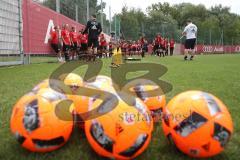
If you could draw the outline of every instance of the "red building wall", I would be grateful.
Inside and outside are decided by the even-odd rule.
[[[78,23],[69,18],[58,13],[37,3],[33,2],[30,0],[23,0],[22,8],[23,10],[23,49],[25,54],[49,54],[53,53],[52,49],[51,49],[49,44],[45,43],[45,40],[50,20],[53,20],[54,25],[60,25],[68,23],[71,26],[76,26],[78,30],[83,29],[84,25]]]

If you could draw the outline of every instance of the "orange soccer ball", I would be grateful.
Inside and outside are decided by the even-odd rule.
[[[71,118],[71,114],[66,113],[66,108],[71,108],[71,106],[63,106],[68,104],[64,104],[58,103],[62,100],[66,100],[66,96],[60,93],[54,91],[50,89],[44,89],[40,90],[38,94],[32,92],[22,97],[15,105],[13,109],[10,125],[12,133],[14,134],[21,146],[31,151],[36,152],[47,152],[55,150],[59,148],[65,144],[68,140],[72,131],[73,127],[73,121]],[[64,118],[66,119],[60,119],[60,117]]]
[[[161,121],[161,114],[163,109],[166,105],[166,97],[163,93],[163,92],[159,86],[153,82],[149,80],[142,79],[138,79],[127,84],[123,89],[123,91],[127,92],[136,96],[142,100],[151,112],[154,122],[159,122],[160,119]]]
[[[162,125],[165,136],[180,150],[184,153],[192,157],[202,158],[209,157],[216,155],[223,151],[233,132],[233,125],[232,121],[231,116],[228,111],[226,106],[216,97],[208,93],[200,91],[188,91],[178,95],[172,99],[164,109],[163,112],[163,120]]]
[[[118,98],[119,99],[118,104],[114,104],[109,98],[108,101],[96,100],[92,103],[91,110],[96,109],[96,114],[100,114],[102,115],[89,120],[85,122],[85,130],[86,136],[93,150],[101,156],[116,159],[132,159],[136,157],[144,151],[148,146],[151,139],[151,135],[153,128],[153,122],[146,106],[138,99],[131,105],[129,105]],[[111,111],[103,115],[102,114],[107,111]]]

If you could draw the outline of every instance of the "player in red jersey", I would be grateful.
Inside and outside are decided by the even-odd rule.
[[[136,41],[133,41],[132,45],[131,46],[131,56],[134,55],[136,55],[137,50],[137,46]]]
[[[109,49],[108,57],[112,57],[114,49],[114,45],[118,42],[117,41],[115,37],[115,32],[111,32],[111,35],[109,45],[108,47]]]
[[[143,59],[145,57],[145,53],[148,52],[148,44],[147,40],[143,37],[142,41],[141,42],[141,43],[142,50],[141,55]]]
[[[63,60],[61,54],[60,34],[60,30],[59,26],[55,26],[53,31],[52,29],[50,34],[51,34],[50,40],[51,46],[54,51],[58,56],[58,60],[59,62],[63,62]]]
[[[153,50],[152,51],[152,55],[151,53],[152,57],[154,55],[156,55],[157,47],[155,40],[155,38],[152,42]]]
[[[141,45],[142,46],[143,46],[145,39],[145,37],[143,36],[141,37],[140,37],[139,41]]]
[[[173,56],[174,49],[175,45],[175,43],[174,39],[171,39],[170,42],[170,56]]]
[[[165,40],[166,39],[162,38],[160,44],[160,49],[159,54],[160,58],[162,55],[164,58],[165,54],[164,53],[166,49],[165,46]]]
[[[108,46],[109,50],[109,52],[108,55],[109,53],[108,57],[112,57],[113,53],[113,45],[111,41],[110,41]]]
[[[80,54],[79,59],[84,59],[82,58],[86,57],[88,49],[88,35],[87,34],[83,34],[83,31],[81,31],[83,30],[79,31],[79,37],[78,37],[81,48],[80,46]]]
[[[76,27],[73,26],[71,32],[70,33],[71,47],[71,58],[73,61],[76,57],[78,46],[78,34],[76,30]]]
[[[140,57],[141,53],[141,43],[139,39],[136,44],[137,48],[137,55],[139,55]]]
[[[161,52],[162,49],[161,48],[162,38],[160,34],[161,33],[158,33],[154,41],[154,51],[155,55],[156,55],[160,56],[162,51]]]
[[[126,56],[129,55],[130,55],[131,50],[131,46],[130,41],[126,41]]]
[[[168,46],[169,48],[168,38],[165,38],[164,44],[165,50],[165,56],[168,56]]]
[[[106,54],[107,46],[107,42],[105,37],[104,34],[100,34],[100,38],[99,39],[100,43],[99,50],[99,56],[101,59],[104,55],[105,57],[107,53]]]
[[[128,43],[125,41],[123,41],[122,44],[121,49],[122,47],[122,52],[124,57],[126,57],[127,53]]]
[[[67,24],[63,25],[63,27],[61,33],[61,38],[63,42],[63,50],[65,58],[65,61],[69,61],[69,53],[71,42],[70,37],[69,26],[70,25]]]
[[[128,55],[131,56],[132,56],[132,42],[130,40],[128,43]]]

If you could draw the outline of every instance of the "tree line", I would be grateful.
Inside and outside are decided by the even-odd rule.
[[[198,27],[198,43],[205,44],[239,44],[240,40],[240,18],[237,14],[231,13],[229,7],[224,7],[221,5],[214,6],[208,9],[203,5],[196,5],[189,3],[184,3],[173,5],[168,4],[170,3],[162,3],[158,2],[160,3],[153,4],[146,9],[147,12],[145,13],[139,9],[131,8],[125,6],[122,8],[122,12],[118,15],[121,19],[121,28],[123,35],[126,39],[132,39],[136,40],[140,35],[145,35],[148,39],[152,40],[157,33],[161,33],[165,37],[173,38],[177,41],[180,41],[181,33],[185,26],[187,19],[191,19]]]

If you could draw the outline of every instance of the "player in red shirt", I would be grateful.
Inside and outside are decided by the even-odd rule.
[[[126,57],[127,53],[127,51],[128,45],[126,41],[123,41],[121,45],[122,52],[124,57]]]
[[[155,39],[156,43],[159,44],[161,43],[162,39],[161,35],[159,34],[161,33],[158,33]]]
[[[111,35],[109,45],[109,57],[112,57],[113,55],[113,53],[114,49],[116,43],[117,45],[117,41],[115,37],[115,32],[111,32]]]
[[[76,27],[73,26],[71,32],[70,33],[71,47],[71,58],[73,61],[76,57],[76,55],[78,47],[78,34],[76,30]]]
[[[141,45],[142,50],[141,55],[143,59],[145,57],[145,53],[148,52],[148,43],[146,39],[144,38],[146,37],[142,37],[141,42],[140,40],[141,44]]]
[[[147,48],[147,49],[149,53],[150,54],[152,55],[150,56],[152,56],[154,52],[153,51],[154,47],[153,43],[148,43]],[[151,50],[151,53],[150,52]]]
[[[106,57],[107,43],[106,38],[105,38],[104,34],[100,34],[99,40],[100,42],[99,50],[100,49],[99,57],[100,57],[101,59],[104,54]]]
[[[161,45],[162,41],[162,37],[161,37],[160,33],[158,33],[154,41],[154,51],[155,55],[161,56],[161,51],[162,53],[161,49],[162,51]]]
[[[137,42],[133,41],[131,45],[131,56],[135,55],[137,48],[135,43]]]
[[[141,37],[140,37],[139,41],[141,45],[142,46],[143,46],[145,39],[145,37],[143,36]]]
[[[132,54],[132,42],[130,40],[128,43],[128,55],[131,56]]]
[[[174,39],[171,39],[170,42],[170,56],[173,56],[174,46],[175,48],[175,43]]]
[[[61,52],[60,37],[60,30],[59,26],[55,26],[53,31],[52,29],[50,34],[51,34],[50,40],[51,46],[55,53],[57,53],[58,57],[58,61],[60,62],[64,61],[62,59]]]
[[[152,49],[152,54],[150,55],[153,55],[151,56],[156,55],[157,46],[155,40],[155,38],[152,42],[153,50]]]
[[[168,56],[168,39],[166,38],[164,42],[165,52],[165,56]]]
[[[137,55],[139,55],[140,57],[141,53],[141,43],[139,39],[136,43],[137,51]]]
[[[82,30],[80,31],[79,32],[78,40],[81,47],[80,48],[80,54],[79,59],[84,59],[82,58],[86,57],[88,49],[88,34],[85,33],[84,35]]]
[[[63,25],[63,27],[61,33],[61,38],[63,42],[63,50],[65,58],[65,61],[69,61],[69,54],[71,43],[70,37],[69,26],[70,25],[67,24]]]
[[[163,56],[164,57],[165,56],[164,52],[166,51],[165,44],[165,39],[163,38],[161,38],[160,47],[160,55],[159,53],[160,57]]]
[[[110,41],[108,46],[109,48],[109,57],[112,57],[113,53],[113,45],[111,41]]]

